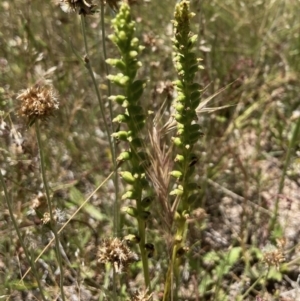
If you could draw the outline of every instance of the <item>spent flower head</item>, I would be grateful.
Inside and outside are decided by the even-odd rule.
[[[63,11],[68,13],[71,12],[72,12],[85,15],[91,15],[97,12],[98,12],[97,5],[93,4],[92,0],[60,0],[60,6]]]
[[[21,91],[17,97],[17,99],[21,102],[19,111],[19,115],[27,117],[30,125],[32,125],[36,119],[46,119],[53,115],[54,111],[58,109],[59,103],[57,99],[57,95],[52,86],[50,85],[40,86],[42,85],[36,85],[32,87]]]
[[[128,248],[125,241],[122,241],[118,238],[110,238],[104,240],[98,250],[98,262],[103,263],[112,263],[115,269],[116,273],[120,273],[124,270],[132,263],[138,260],[137,255]]]
[[[136,291],[133,296],[132,295],[131,301],[149,301],[152,297],[153,293],[149,294],[148,291],[143,292],[139,291]]]
[[[285,256],[284,258],[283,250],[276,247],[274,245],[268,244],[263,250],[263,262],[264,262],[269,266],[274,266],[278,269],[279,269],[279,265],[284,261],[285,261]]]

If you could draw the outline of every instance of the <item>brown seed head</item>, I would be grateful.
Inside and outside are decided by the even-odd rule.
[[[147,290],[146,292],[144,292],[136,291],[131,300],[132,301],[149,301],[152,297],[153,294],[148,294]]]
[[[63,11],[68,13],[73,12],[80,14],[87,15],[91,15],[97,12],[98,12],[97,5],[93,4],[92,0],[60,0],[60,4],[61,8]]]
[[[112,238],[110,239],[105,239],[102,243],[98,250],[98,262],[103,263],[108,263],[108,262],[112,263],[115,269],[116,273],[121,273],[124,268],[125,271],[129,264],[130,264],[138,259],[136,254],[131,251],[127,246],[125,242],[120,240],[119,238]]]
[[[53,115],[54,111],[58,109],[59,103],[57,99],[57,95],[52,86],[44,86],[36,85],[32,87],[21,91],[17,98],[21,103],[19,111],[19,115],[24,116],[28,118],[30,122],[39,119],[46,119],[50,116]]]
[[[285,258],[282,250],[278,249],[273,245],[267,245],[263,250],[263,261],[269,266],[274,266],[278,269],[281,262],[285,261]]]

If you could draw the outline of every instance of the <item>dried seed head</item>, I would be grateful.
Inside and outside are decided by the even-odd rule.
[[[278,249],[273,245],[268,244],[263,250],[263,261],[269,266],[275,266],[278,270],[279,268],[279,264],[285,260],[285,258],[282,250],[280,249]]]
[[[50,214],[49,212],[45,212],[42,219],[41,219],[43,223],[43,224],[47,224],[51,221]]]
[[[58,109],[59,103],[57,99],[57,95],[52,86],[44,86],[36,85],[32,87],[21,91],[17,98],[21,103],[19,111],[19,115],[27,117],[31,125],[36,119],[47,119],[48,117],[53,115],[54,111]]]
[[[145,292],[136,291],[131,300],[132,301],[149,301],[152,297],[153,293],[149,295],[147,291]]]
[[[98,253],[98,262],[103,263],[108,263],[108,262],[112,263],[115,269],[116,273],[121,273],[124,268],[125,271],[129,264],[138,260],[137,255],[131,251],[126,244],[126,242],[122,241],[118,238],[113,238],[109,239],[105,239],[99,248]]]
[[[91,15],[97,12],[98,12],[97,5],[94,5],[92,1],[93,0],[60,0],[60,6],[63,11],[68,13],[73,12],[80,14],[87,15]]]

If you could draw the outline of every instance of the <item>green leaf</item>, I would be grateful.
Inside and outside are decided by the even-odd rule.
[[[131,97],[132,101],[138,101],[141,96],[142,96],[145,86],[145,81],[143,80],[137,80],[133,82],[130,88]]]
[[[106,219],[105,215],[102,214],[97,207],[96,207],[91,204],[88,203],[81,209],[88,213],[91,217],[97,220],[102,221]],[[69,194],[69,195],[71,201],[79,206],[85,201],[85,198],[81,192],[75,187],[71,187]]]
[[[232,265],[236,263],[241,257],[241,253],[242,249],[241,247],[233,247],[229,252],[227,259],[227,263],[230,265]]]

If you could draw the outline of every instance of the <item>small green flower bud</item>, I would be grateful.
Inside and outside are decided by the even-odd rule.
[[[170,196],[171,195],[181,196],[183,194],[183,190],[178,188],[176,188],[170,192]]]
[[[182,179],[182,175],[183,175],[181,171],[175,170],[174,170],[169,173],[169,174],[174,177],[178,179]]]
[[[127,41],[127,35],[125,31],[121,31],[118,33],[118,37],[120,41]]]
[[[121,105],[123,104],[123,103],[126,99],[126,97],[122,95],[113,95],[109,97],[109,101],[110,100],[114,101]]]
[[[181,243],[183,238],[182,235],[177,235],[179,234],[176,235],[174,240],[176,244],[177,244]]]
[[[129,80],[129,77],[122,74],[123,73],[119,73],[116,75],[108,75],[107,78],[111,81],[117,85],[119,85],[121,87],[125,87]]]
[[[124,194],[123,194],[121,198],[122,200],[131,199],[135,199],[136,197],[136,193],[135,195],[134,191],[130,190],[128,191]]]
[[[106,62],[108,64],[119,69],[120,71],[125,72],[126,72],[126,66],[123,60],[117,59],[107,59]]]
[[[177,154],[174,161],[177,162],[183,162],[184,160],[184,156],[182,155]]]
[[[117,132],[112,134],[111,136],[116,139],[119,140],[126,141],[130,135],[130,132],[124,131],[119,131]]]
[[[182,142],[181,138],[177,137],[173,138],[175,137],[172,138],[174,144],[179,147],[182,146],[183,143]]]
[[[123,123],[123,122],[127,123],[129,118],[129,116],[125,114],[120,114],[112,120],[114,123]]]
[[[185,107],[182,103],[178,103],[174,106],[177,111],[181,113],[185,108]]]
[[[125,207],[121,208],[121,211],[126,213],[133,217],[137,218],[138,216],[138,212],[136,208],[131,206],[127,207]]]
[[[182,122],[184,120],[185,116],[183,114],[179,113],[178,113],[174,115],[174,119],[179,122]]]
[[[122,171],[120,172],[119,173],[119,174],[125,182],[129,184],[133,184],[136,180],[136,178],[132,175],[133,174],[127,171]]]
[[[134,37],[131,41],[130,45],[131,45],[132,48],[135,48],[139,46],[139,39],[136,37]]]
[[[134,58],[138,56],[138,52],[134,50],[133,50],[129,52],[129,56],[132,58]]]
[[[140,242],[140,237],[136,235],[130,234],[128,235],[126,235],[123,239],[128,243],[131,245],[132,244],[136,244]]]
[[[131,159],[132,155],[130,151],[125,151],[123,152],[118,156],[116,160],[119,162],[126,161]]]

